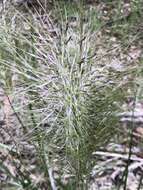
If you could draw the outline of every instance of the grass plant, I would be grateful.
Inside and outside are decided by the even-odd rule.
[[[11,15],[11,20],[6,20],[9,16],[9,11],[1,22],[0,32],[1,36],[0,41],[1,50],[0,69],[1,77],[5,74],[3,87],[7,86],[7,81],[12,88],[11,93],[14,98],[12,104],[20,118],[26,129],[22,131],[23,137],[28,138],[28,142],[34,146],[36,150],[37,164],[38,169],[43,173],[47,181],[47,186],[54,190],[59,186],[66,189],[75,189],[85,189],[88,181],[87,177],[92,165],[91,160],[92,152],[109,141],[113,136],[116,130],[116,126],[118,119],[116,116],[119,106],[124,98],[120,84],[122,73],[118,73],[108,70],[105,63],[96,64],[95,49],[94,41],[96,37],[96,26],[98,30],[98,24],[91,27],[92,23],[92,19],[88,19],[90,23],[86,23],[83,19],[85,10],[82,4],[78,4],[79,8],[76,12],[76,23],[75,27],[71,26],[67,15],[67,8],[61,15],[62,20],[56,23],[52,23],[49,15],[47,14],[44,21],[39,13],[31,15],[26,17],[21,13],[15,10],[15,14]],[[66,171],[73,175],[74,179],[71,183],[64,186],[60,181],[55,181],[53,174],[53,170],[55,162],[61,167],[63,172]],[[38,189],[39,187],[32,183],[29,174],[19,173],[18,184],[24,189]],[[12,81],[12,77],[16,77],[14,85],[8,81]],[[16,182],[14,176],[13,181]]]

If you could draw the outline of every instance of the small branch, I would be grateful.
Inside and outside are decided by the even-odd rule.
[[[122,152],[122,154],[117,153],[107,152],[103,151],[105,152],[99,151],[97,151],[92,154],[95,155],[110,157],[121,158],[127,160],[128,160],[128,156],[129,158],[128,154],[124,154],[124,156]],[[135,155],[132,155],[130,158],[130,160],[135,161],[142,162],[143,165],[143,158],[140,158]]]

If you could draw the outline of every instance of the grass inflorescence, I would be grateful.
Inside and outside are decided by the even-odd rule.
[[[17,113],[24,128],[21,138],[27,139],[35,148],[39,166],[38,170],[41,170],[48,182],[47,183],[54,189],[56,185],[51,173],[51,169],[57,159],[59,165],[69,172],[73,173],[76,183],[86,183],[83,178],[89,171],[91,167],[90,161],[92,152],[109,141],[113,136],[116,130],[116,126],[118,119],[116,115],[119,105],[124,97],[121,89],[120,80],[122,73],[117,77],[116,73],[107,69],[106,65],[96,63],[96,48],[94,42],[96,38],[96,26],[98,31],[100,23],[92,25],[92,19],[87,20],[83,18],[87,13],[82,2],[76,8],[73,20],[69,21],[68,9],[65,6],[62,13],[60,10],[60,5],[57,6],[59,9],[55,11],[60,12],[60,22],[51,20],[50,13],[42,16],[37,12],[34,14],[30,14],[26,17],[15,9],[15,14],[10,13],[11,19],[7,19],[9,15],[9,12],[2,17],[0,30],[1,35],[0,42],[1,48],[0,53],[1,57],[0,62],[0,72],[3,79],[3,85],[4,89],[8,89],[8,95],[13,97],[13,105]],[[19,180],[18,183],[27,188],[31,187],[31,181],[26,185]],[[36,188],[33,184],[33,189]],[[94,16],[90,13],[89,15]]]

